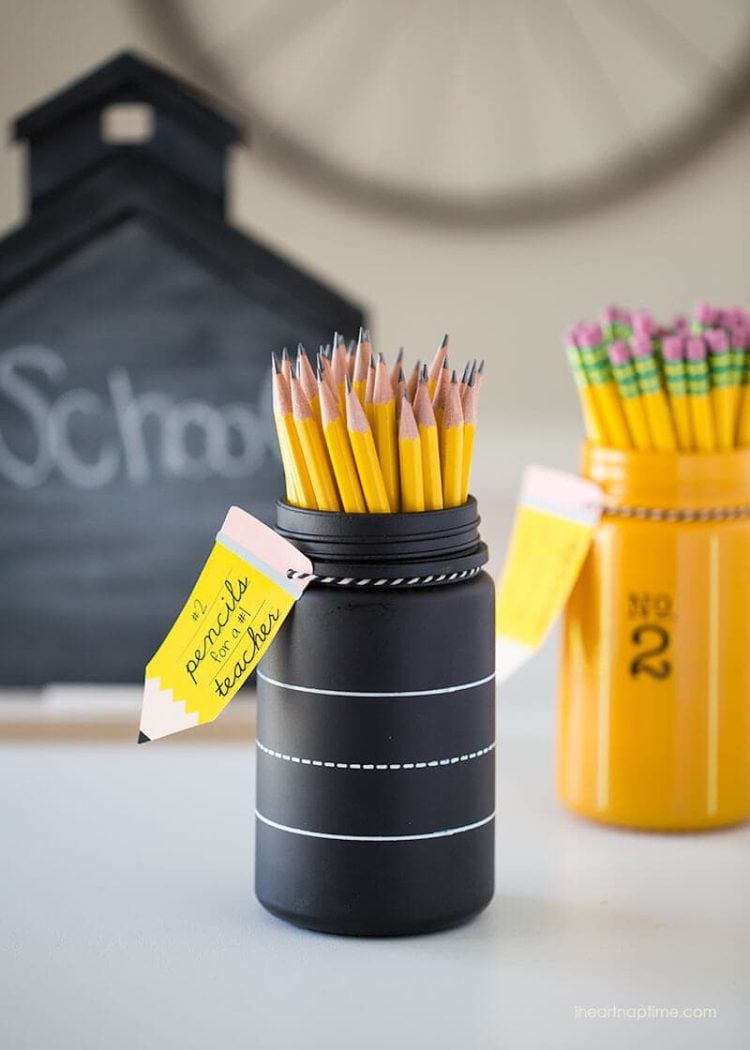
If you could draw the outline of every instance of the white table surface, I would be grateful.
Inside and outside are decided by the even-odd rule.
[[[686,836],[661,836],[602,829],[566,815],[552,793],[554,648],[550,646],[503,691],[501,707],[496,899],[480,919],[451,932],[390,941],[343,939],[298,930],[264,913],[252,894],[254,747],[210,744],[173,745],[0,745],[0,1046],[9,1050],[98,1050],[280,1048],[536,1048],[739,1048],[747,1045],[750,1015],[750,829]],[[575,1019],[575,1007],[713,1008],[718,1016],[705,1019]]]

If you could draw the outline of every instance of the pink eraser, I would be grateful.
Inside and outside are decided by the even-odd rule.
[[[573,347],[578,346],[578,339],[581,323],[571,325],[566,331],[564,337],[566,347],[574,346]]]
[[[651,340],[648,336],[641,334],[635,334],[631,337],[630,344],[633,354],[637,357],[645,357],[651,355],[652,351],[652,345]]]
[[[678,335],[665,336],[662,342],[662,351],[666,360],[673,361],[679,361],[683,359],[683,347],[684,341],[682,336]]]
[[[729,326],[730,345],[734,348],[745,348],[748,344],[748,328],[744,321],[733,321]]]
[[[729,341],[727,333],[724,329],[718,328],[705,332],[704,338],[709,350],[714,353],[721,353],[729,350]]]
[[[598,324],[586,324],[579,327],[579,346],[586,349],[592,348],[598,346],[603,340],[603,334],[601,328]]]
[[[643,310],[632,311],[631,318],[632,326],[635,333],[650,336],[654,334],[656,327],[653,317],[649,311]]]
[[[619,340],[613,342],[608,348],[608,355],[613,365],[619,365],[627,363],[630,359],[630,352],[628,346],[624,341]]]
[[[717,309],[707,302],[697,302],[693,312],[695,320],[702,324],[707,325],[715,323],[717,319]]]
[[[618,307],[614,306],[604,307],[600,312],[600,322],[605,325],[610,325],[618,321],[620,312]]]
[[[706,346],[703,338],[699,336],[692,336],[687,339],[687,356],[690,361],[700,361],[706,359]]]
[[[689,327],[687,317],[683,314],[675,314],[671,320],[671,327],[677,331],[684,331]]]

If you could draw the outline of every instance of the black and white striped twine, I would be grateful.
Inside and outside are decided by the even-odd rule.
[[[356,587],[382,587],[386,588],[435,584],[454,582],[471,578],[481,571],[481,567],[474,568],[448,574],[429,575],[417,577],[386,579],[323,576],[313,573],[306,573],[289,569],[286,574],[289,579],[305,580],[321,584]]]

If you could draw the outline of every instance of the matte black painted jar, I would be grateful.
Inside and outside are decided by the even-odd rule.
[[[356,515],[309,511],[278,503],[278,531],[309,556],[319,579],[310,583],[262,661],[258,674],[258,755],[256,833],[256,895],[270,912],[302,926],[337,934],[390,935],[425,932],[455,925],[487,906],[494,890],[494,780],[495,756],[494,659],[494,587],[483,568],[488,552],[479,538],[477,504],[472,498],[462,507],[416,514]]]

